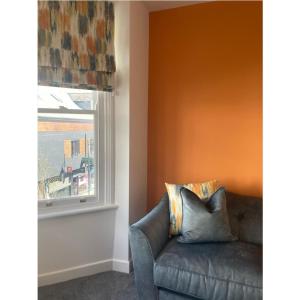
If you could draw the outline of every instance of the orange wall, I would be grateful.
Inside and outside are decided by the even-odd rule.
[[[211,2],[151,13],[149,28],[149,78],[148,169],[148,208],[152,207],[158,201],[165,190],[164,182],[178,183],[189,182],[197,182],[214,178],[218,179],[228,190],[249,195],[262,195],[262,2]]]

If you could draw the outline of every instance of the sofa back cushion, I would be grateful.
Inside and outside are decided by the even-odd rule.
[[[238,237],[239,240],[243,241],[262,245],[262,199],[257,197],[245,196],[227,192],[226,194],[227,202],[227,206],[229,218],[231,226],[232,234]]]

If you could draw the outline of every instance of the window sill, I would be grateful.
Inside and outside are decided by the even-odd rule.
[[[38,214],[38,220],[42,220],[61,217],[89,213],[93,212],[109,210],[113,210],[118,208],[117,204],[106,205],[102,205],[98,203],[88,203],[86,204],[78,205],[74,206],[54,207],[44,208],[40,208]]]

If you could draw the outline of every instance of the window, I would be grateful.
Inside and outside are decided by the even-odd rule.
[[[96,203],[104,205],[112,203],[112,182],[111,178],[112,174],[112,129],[112,103],[113,99],[110,92],[101,92],[85,90],[39,86],[38,93],[38,181],[37,186],[38,190],[39,208],[60,207],[71,204]]]

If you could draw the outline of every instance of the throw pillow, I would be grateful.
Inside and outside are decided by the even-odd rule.
[[[183,207],[182,235],[177,240],[178,242],[185,243],[214,242],[227,242],[236,240],[236,237],[232,235],[228,215],[227,213],[225,189],[222,187],[217,190],[207,201],[203,201],[193,192],[183,187],[180,191],[182,197]]]
[[[170,235],[177,235],[181,233],[182,217],[182,201],[180,193],[180,188],[184,187],[194,192],[199,198],[203,200],[207,199],[216,191],[219,186],[217,180],[211,180],[206,182],[200,183],[178,184],[173,184],[165,183],[169,198],[170,222]]]

